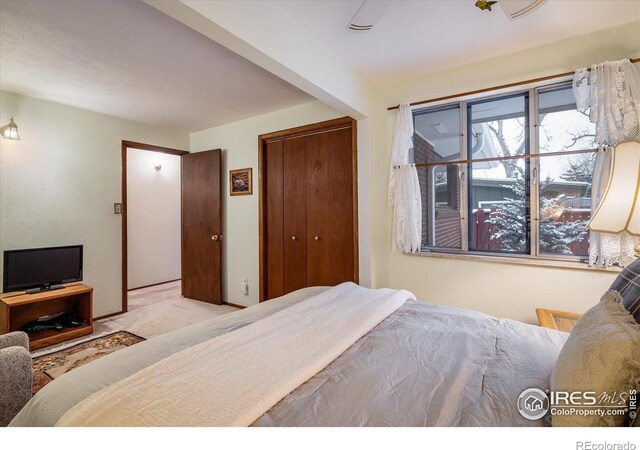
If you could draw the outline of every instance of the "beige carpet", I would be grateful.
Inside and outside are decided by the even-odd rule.
[[[90,336],[86,336],[50,347],[44,348],[35,352],[36,355],[62,348],[116,331],[124,330],[147,339],[163,334],[206,320],[222,315],[238,311],[237,308],[226,305],[215,305],[182,297],[180,281],[174,282],[142,289],[130,291],[128,299],[129,305],[129,312],[98,321],[94,321],[94,333]]]
[[[163,334],[206,320],[225,314],[237,311],[239,309],[226,305],[215,305],[182,297],[180,281],[142,289],[130,291],[128,299],[129,305],[129,312],[99,321],[100,325],[112,330],[125,330],[148,339]]]

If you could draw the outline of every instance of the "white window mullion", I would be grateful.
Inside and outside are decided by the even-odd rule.
[[[470,246],[469,243],[469,207],[468,188],[469,177],[467,164],[461,164],[459,170],[460,179],[459,186],[460,191],[459,196],[460,201],[461,233],[461,247],[464,252],[468,251]],[[467,160],[468,156],[467,119],[467,102],[460,102],[460,156],[461,160]]]
[[[539,158],[535,157],[529,159],[530,163],[530,190],[531,242],[531,256],[538,256],[540,253],[539,249],[540,223],[539,201],[540,197],[539,192],[540,170]],[[529,92],[529,136],[530,154],[534,155],[539,153],[539,118],[538,111],[537,90],[532,88]]]

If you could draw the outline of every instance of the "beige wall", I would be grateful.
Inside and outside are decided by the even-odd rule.
[[[127,204],[128,288],[131,289],[181,278],[181,157],[176,155],[129,148],[127,152]],[[156,165],[162,166],[159,171],[154,170]]]
[[[13,114],[19,127],[21,141],[0,140],[0,250],[75,244],[84,244],[84,281],[94,287],[94,315],[99,316],[119,311],[121,307],[121,216],[113,213],[113,203],[121,201],[121,140],[128,140],[176,148],[188,148],[188,133],[149,126],[79,109],[2,91],[0,95],[0,123],[5,124]]]
[[[266,133],[344,116],[337,111],[321,102],[317,101],[190,134],[191,135],[191,151],[199,151],[222,148],[223,204],[223,298],[230,302],[245,305],[255,304],[259,302],[258,217],[258,135]],[[252,167],[254,188],[253,195],[229,197],[228,188],[228,170]],[[249,296],[244,296],[241,292],[241,284],[246,279],[249,284]]]
[[[318,101],[193,133],[162,129],[14,94],[2,92],[0,100],[0,123],[7,123],[10,115],[15,115],[23,141],[13,142],[0,139],[0,250],[20,248],[81,243],[85,244],[85,281],[95,287],[95,316],[103,315],[120,310],[121,262],[121,217],[113,214],[113,203],[120,201],[120,141],[124,139],[195,151],[223,148],[224,271],[223,278],[224,298],[231,302],[248,305],[258,302],[258,238],[257,135],[269,132],[343,116],[340,112]],[[359,180],[361,280],[379,287],[407,288],[425,301],[474,309],[498,316],[534,322],[536,306],[581,312],[591,306],[615,276],[607,272],[522,266],[403,255],[391,251],[391,211],[385,206],[389,154],[395,115],[385,108],[403,101],[415,101],[568,71],[602,61],[640,55],[640,22],[626,25],[402,82],[376,88],[373,92],[373,115],[359,122]],[[228,169],[252,167],[254,171],[254,196],[228,196]],[[249,281],[249,296],[243,296],[239,290],[244,279]],[[362,268],[372,266],[373,272],[363,273]]]
[[[424,301],[462,307],[481,311],[494,315],[535,323],[535,307],[546,307],[570,311],[582,312],[594,304],[613,280],[614,274],[608,272],[509,265],[492,263],[411,256],[391,251],[391,211],[385,204],[387,176],[395,113],[387,111],[386,107],[406,101],[410,102],[432,98],[569,71],[599,62],[640,56],[640,21],[607,30],[440,72],[416,79],[381,87],[374,94],[372,181],[373,209],[373,232],[375,272],[375,283],[377,287],[385,286],[409,289]]]

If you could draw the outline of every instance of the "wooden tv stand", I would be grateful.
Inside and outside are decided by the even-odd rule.
[[[92,316],[92,306],[93,288],[83,284],[73,284],[61,289],[31,294],[19,292],[0,294],[0,334],[18,331],[26,324],[43,316],[72,310],[76,312],[78,320],[87,321],[85,326],[63,329],[62,331],[52,330],[29,334],[30,344],[30,351],[93,333]]]

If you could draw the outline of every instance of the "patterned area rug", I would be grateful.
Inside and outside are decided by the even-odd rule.
[[[33,362],[33,385],[32,390],[34,395],[41,389],[53,380],[66,373],[78,367],[121,349],[136,344],[145,340],[144,338],[125,331],[118,331],[113,333],[76,344],[58,351],[54,351],[45,355],[34,357]]]

